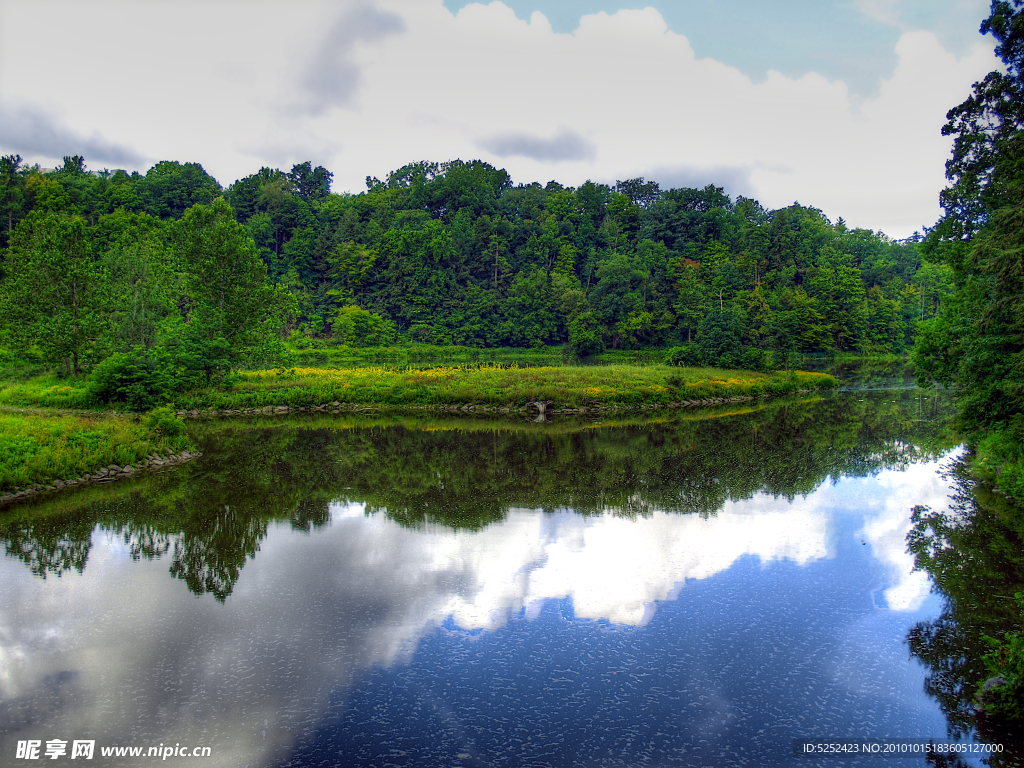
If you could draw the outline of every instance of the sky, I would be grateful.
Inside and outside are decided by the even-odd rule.
[[[665,188],[714,184],[777,209],[797,201],[821,209],[829,218],[903,238],[935,222],[951,141],[940,133],[946,111],[968,96],[971,85],[997,66],[992,40],[977,33],[988,0],[654,0],[647,6],[627,0],[513,0],[484,4],[450,0],[74,0],[0,0],[0,150],[50,168],[65,155],[82,154],[89,169],[120,168],[143,171],[162,159],[201,163],[224,187],[264,166],[284,168],[308,159],[334,172],[333,192],[362,192],[367,176],[381,177],[409,162],[481,159],[508,170],[514,182],[609,183],[642,175]]]

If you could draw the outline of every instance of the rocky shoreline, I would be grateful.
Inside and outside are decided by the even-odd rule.
[[[57,480],[47,485],[35,485],[0,495],[0,505],[38,495],[67,488],[99,483],[105,483],[135,476],[141,473],[184,463],[203,455],[198,451],[183,451],[177,454],[169,452],[161,454],[153,453],[146,457],[145,461],[136,465],[127,465],[123,467],[113,464],[88,474],[68,480]]]

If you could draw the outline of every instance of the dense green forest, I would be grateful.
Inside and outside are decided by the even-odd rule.
[[[406,342],[475,347],[562,345],[579,357],[610,349],[676,347],[673,362],[755,368],[782,364],[791,353],[842,351],[902,352],[910,345],[918,322],[934,317],[951,280],[950,268],[940,262],[920,263],[918,244],[831,222],[818,210],[796,204],[774,212],[743,196],[733,200],[720,188],[662,190],[656,182],[633,178],[610,186],[588,182],[575,189],[555,183],[514,185],[508,174],[483,162],[413,163],[380,179],[368,178],[365,193],[331,194],[331,172],[306,161],[287,172],[264,168],[225,189],[196,163],[161,162],[145,173],[91,172],[78,155],[48,173],[8,155],[0,161],[0,276],[4,280],[0,348],[35,351],[43,361],[75,375],[115,355],[107,373],[122,375],[127,368],[208,383],[244,360],[272,360],[282,347],[375,346]]]
[[[990,475],[1000,489],[1024,500],[1024,250],[1024,5],[998,0],[980,30],[997,38],[996,53],[1006,66],[1005,71],[992,73],[975,85],[971,97],[950,111],[943,132],[954,138],[953,156],[947,164],[948,186],[940,196],[945,214],[920,245],[925,263],[946,266],[953,278],[953,292],[943,301],[937,316],[923,321],[913,356],[920,382],[936,381],[955,389],[963,433],[979,448],[977,466]]]

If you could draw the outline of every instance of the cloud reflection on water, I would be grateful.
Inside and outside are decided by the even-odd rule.
[[[511,510],[505,519],[473,532],[434,525],[406,528],[381,513],[366,515],[361,505],[334,505],[330,526],[310,535],[293,533],[285,524],[274,524],[225,604],[191,595],[156,561],[131,561],[128,546],[117,537],[93,532],[93,553],[85,571],[41,581],[10,557],[0,562],[0,658],[7,662],[0,678],[0,749],[7,750],[14,739],[96,735],[109,744],[194,741],[200,733],[226,765],[262,764],[281,757],[322,719],[331,695],[345,688],[365,670],[408,662],[426,633],[449,620],[462,630],[494,630],[524,611],[531,618],[547,600],[571,598],[575,617],[629,626],[646,624],[661,601],[672,599],[692,579],[703,580],[724,572],[742,558],[756,557],[765,565],[785,559],[802,566],[836,554],[860,534],[876,560],[889,609],[910,611],[924,599],[921,583],[910,572],[904,541],[911,503],[943,504],[946,487],[931,463],[863,479],[846,479],[791,502],[765,494],[729,503],[711,518],[660,512],[633,518],[612,513],[583,517],[568,511]]]

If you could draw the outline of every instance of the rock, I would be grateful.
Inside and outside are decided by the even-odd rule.
[[[997,675],[986,680],[982,685],[976,694],[976,698],[981,707],[991,706],[999,703],[1000,691],[1008,682],[1002,675]]]

